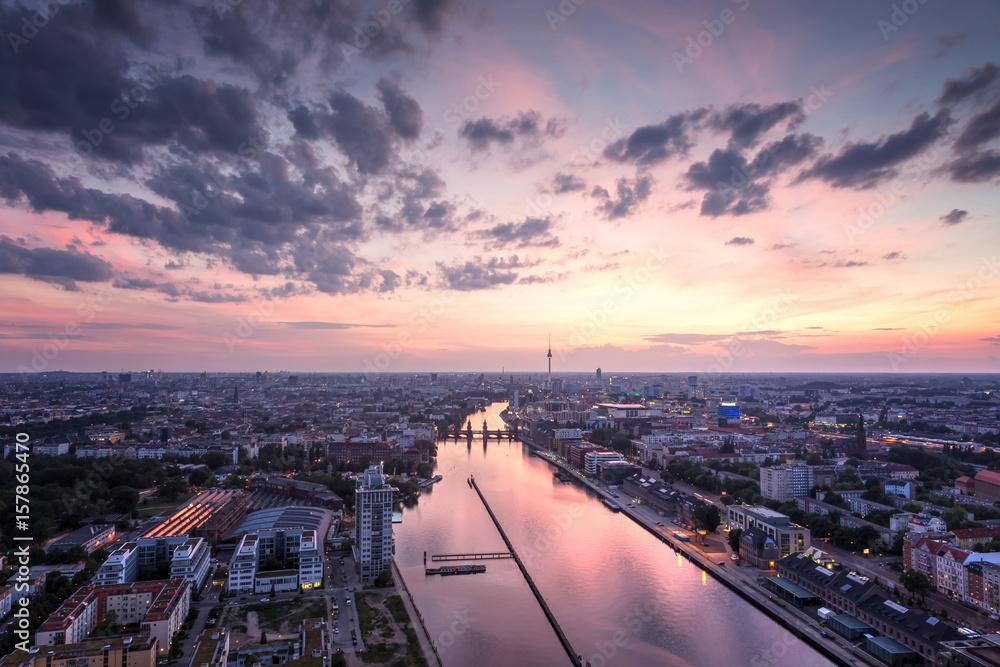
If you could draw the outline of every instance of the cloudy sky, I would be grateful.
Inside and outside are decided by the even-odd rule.
[[[994,2],[763,2],[379,0],[358,4],[345,0],[114,0],[29,2],[0,4],[0,371],[35,370],[542,370],[550,334],[556,370],[1000,372],[1000,7]]]

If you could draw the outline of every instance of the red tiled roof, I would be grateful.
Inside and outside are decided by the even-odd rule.
[[[959,540],[964,539],[970,539],[1000,536],[1000,527],[982,527],[980,528],[976,528],[958,529],[951,531]]]

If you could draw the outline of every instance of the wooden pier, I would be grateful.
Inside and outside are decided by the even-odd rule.
[[[472,560],[488,560],[513,558],[512,554],[508,552],[490,552],[486,553],[474,553],[452,554],[447,554],[431,555],[431,562]]]

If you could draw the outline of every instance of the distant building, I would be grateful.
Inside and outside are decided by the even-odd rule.
[[[994,502],[1000,500],[1000,472],[989,470],[981,470],[976,475],[974,479],[974,488],[976,496]]]
[[[25,652],[17,650],[0,660],[1,667],[81,667],[103,665],[118,667],[155,667],[157,663],[157,656],[161,653],[157,638],[149,635],[127,635],[100,638],[48,648],[34,647]]]
[[[256,530],[244,534],[239,539],[229,566],[228,585],[229,591],[243,594],[264,593],[271,591],[307,590],[319,587],[323,579],[322,536],[316,529],[298,528]],[[286,564],[286,568],[266,570],[262,569],[266,562],[271,557]],[[291,509],[299,510],[312,508],[275,508],[276,510]],[[254,514],[266,514],[271,509]],[[329,518],[324,525],[329,526]]]
[[[583,469],[585,474],[590,477],[596,477],[598,473],[597,467],[599,463],[614,461],[624,461],[623,457],[616,452],[612,452],[605,450],[593,450],[584,453],[584,464]]]
[[[813,467],[804,465],[786,465],[760,468],[760,482],[761,494],[766,498],[787,502],[798,496],[807,496],[814,485]]]
[[[249,480],[249,484],[252,489],[265,492],[286,498],[305,501],[309,505],[335,510],[343,510],[343,500],[333,492],[325,485],[297,480],[278,475],[255,475]]]
[[[158,538],[145,537],[119,545],[109,556],[94,575],[93,583],[102,585],[123,584],[133,583],[137,580],[139,568],[144,565],[154,565],[163,560],[169,560],[171,568],[170,578],[185,579],[195,591],[202,586],[208,575],[210,562],[211,547],[204,538],[190,538],[184,535],[170,537]]]
[[[975,495],[975,480],[972,478],[964,475],[955,480],[955,487],[962,495]]]
[[[805,552],[811,545],[811,538],[809,529],[792,523],[788,516],[765,507],[758,506],[732,505],[727,508],[728,512],[728,522],[731,527],[736,527],[746,530],[750,528],[757,527],[770,537],[778,546],[782,557],[795,553]]]
[[[392,521],[394,487],[388,484],[387,478],[379,468],[372,467],[367,469],[357,481],[355,496],[356,532],[355,557],[359,568],[362,584],[369,585],[384,571],[391,567],[393,557],[394,545]]]
[[[767,570],[774,569],[775,562],[781,558],[780,549],[771,537],[764,531],[756,527],[752,527],[743,531],[740,537],[739,548],[739,557],[746,565],[760,569]]]
[[[115,538],[115,524],[91,524],[78,529],[44,548],[46,552],[56,549],[67,551],[76,547],[82,547],[88,554],[100,548],[108,546]]]
[[[717,408],[717,415],[720,420],[725,420],[727,424],[729,422],[738,423],[740,419],[740,409],[736,403],[730,402],[723,402]]]
[[[139,623],[142,632],[147,633],[157,641],[157,654],[165,654],[175,633],[183,623],[189,610],[191,589],[184,580],[167,580],[110,586],[86,586],[79,589],[43,622],[36,633],[35,642],[37,646],[71,644],[82,642],[107,612],[114,611],[118,623],[123,625]]]

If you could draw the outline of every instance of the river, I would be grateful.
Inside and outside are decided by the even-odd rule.
[[[423,555],[505,551],[504,543],[467,478],[472,474],[576,652],[593,667],[655,665],[700,666],[831,665],[827,659],[623,515],[612,513],[593,495],[578,486],[553,480],[552,467],[515,442],[490,440],[485,447],[477,436],[468,447],[466,439],[438,443],[437,473],[445,478],[424,492],[416,506],[404,510],[403,522],[395,526],[396,560],[446,667],[569,666],[569,659],[513,560],[486,560],[487,573],[448,577],[424,575]],[[488,405],[485,419],[491,429],[504,428],[499,414],[507,404]],[[474,430],[481,430],[484,412],[471,416]]]

